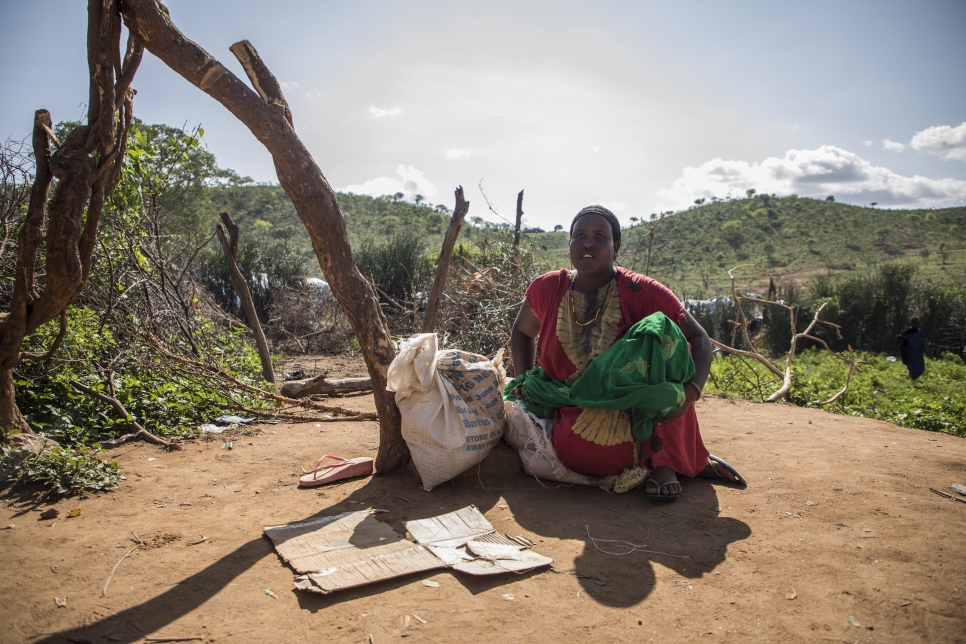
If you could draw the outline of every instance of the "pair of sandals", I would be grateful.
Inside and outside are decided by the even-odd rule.
[[[709,453],[708,464],[716,479],[736,484],[743,489],[747,487],[747,483],[743,476],[732,466],[723,459]],[[664,490],[671,486],[680,484],[677,479],[660,483],[654,477],[649,477],[644,482],[645,487],[648,483],[654,483],[658,490],[654,493],[644,493],[646,498],[663,502],[673,502],[679,497],[680,493],[670,494],[663,494]]]

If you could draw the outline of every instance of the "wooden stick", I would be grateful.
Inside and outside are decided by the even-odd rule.
[[[427,304],[423,325],[422,332],[427,333],[433,332],[441,298],[449,271],[449,267],[453,249],[470,204],[464,198],[462,186],[458,186],[455,192],[456,204],[443,244],[434,281]]]
[[[513,245],[514,253],[515,255],[519,246],[521,226],[523,212],[522,205],[524,192],[522,189],[518,194],[517,200],[515,225],[514,232],[514,241]]]
[[[116,563],[109,576],[102,590],[102,597],[105,597],[108,586],[114,574],[121,563],[135,550],[141,547],[140,544],[133,547]]]
[[[220,216],[224,225],[223,229],[221,225],[217,226],[216,232],[224,253],[234,291],[240,300],[251,330],[255,338],[263,370],[263,378],[274,385],[276,381],[269,348],[256,312],[251,294],[248,285],[237,264],[238,241],[239,229],[227,212],[221,212]],[[230,241],[225,237],[224,228],[229,232]]]

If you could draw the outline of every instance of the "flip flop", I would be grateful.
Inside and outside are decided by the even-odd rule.
[[[738,484],[743,488],[747,488],[747,483],[743,476],[732,466],[719,457],[709,454],[709,464],[714,472],[718,479]],[[722,476],[718,469],[719,466],[723,467],[731,476]]]
[[[299,487],[314,487],[324,485],[348,478],[371,475],[373,471],[373,459],[368,457],[349,459],[331,455],[325,455],[317,461],[314,472],[300,477]],[[325,465],[321,465],[325,459],[331,459],[337,462]]]
[[[642,489],[647,486],[648,483],[654,483],[658,488],[657,493],[649,493],[645,492],[644,496],[649,499],[664,502],[674,502],[679,496],[679,494],[662,494],[661,492],[668,486],[676,484],[680,485],[679,480],[668,481],[664,483],[659,483],[655,478],[649,478],[644,481]]]

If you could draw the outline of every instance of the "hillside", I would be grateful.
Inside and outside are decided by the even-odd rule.
[[[966,207],[932,210],[895,210],[861,207],[807,198],[757,195],[750,198],[710,203],[666,216],[656,230],[650,274],[680,293],[719,292],[728,289],[727,269],[742,263],[755,263],[774,277],[806,284],[815,273],[828,272],[834,274],[867,269],[902,258],[918,265],[920,279],[959,284],[966,282]],[[424,233],[429,250],[439,248],[450,217],[446,207],[417,205],[388,197],[374,198],[349,194],[338,194],[354,249],[367,240],[378,242],[395,233],[412,230]],[[212,188],[211,199],[219,210],[228,210],[243,228],[262,227],[272,236],[298,245],[316,267],[307,236],[290,201],[278,185]],[[552,268],[569,264],[565,232],[525,233],[537,257]],[[650,226],[641,225],[623,230],[622,265],[644,270],[647,240],[641,244],[635,260],[635,249]],[[494,228],[474,226],[472,206],[459,241],[477,246]]]
[[[904,259],[919,265],[919,278],[960,284],[966,282],[966,207],[937,210],[887,210],[791,196],[782,198],[763,195],[746,199],[708,204],[666,217],[656,231],[660,241],[655,242],[651,275],[674,286],[675,290],[723,290],[728,286],[727,268],[752,261],[774,276],[806,284],[812,274],[823,272],[836,273],[874,268],[886,262]],[[632,243],[641,237],[640,227],[626,232],[625,252],[631,252]]]
[[[440,247],[450,219],[450,211],[444,206],[432,206],[418,205],[388,197],[376,198],[340,193],[338,199],[346,220],[351,246],[357,250],[366,241],[378,243],[395,234],[415,231],[425,235],[427,247],[431,252]],[[286,240],[300,249],[308,260],[308,267],[318,272],[318,264],[311,248],[310,240],[291,202],[279,185],[254,185],[235,187],[210,188],[210,199],[217,211],[228,211],[243,231],[259,229],[276,239]],[[479,242],[482,233],[466,222],[461,233],[461,242]]]

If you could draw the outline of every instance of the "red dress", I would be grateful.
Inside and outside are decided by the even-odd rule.
[[[561,269],[534,279],[527,291],[526,300],[540,320],[540,333],[537,340],[538,355],[537,362],[554,379],[571,382],[585,367],[578,368],[572,359],[574,351],[570,346],[575,327],[569,324],[572,302],[567,298],[571,286],[569,270]],[[564,407],[555,412],[553,435],[555,450],[562,463],[574,472],[601,477],[619,474],[634,464],[634,444],[631,440],[608,445],[585,439],[575,428],[584,410],[578,407]],[[649,469],[665,466],[684,476],[693,477],[707,467],[709,454],[702,441],[693,405],[682,417],[670,423],[656,426],[651,437],[642,444],[641,465]],[[674,322],[683,319],[684,307],[673,293],[657,281],[618,266],[615,277],[617,300],[613,305],[612,317],[618,340],[636,322],[659,310]]]

